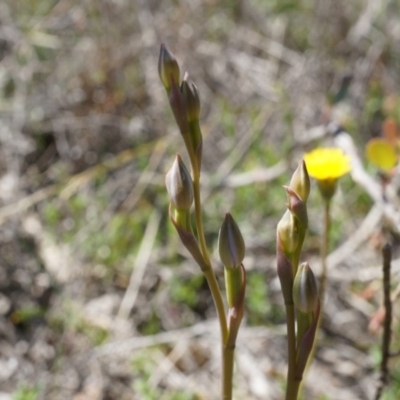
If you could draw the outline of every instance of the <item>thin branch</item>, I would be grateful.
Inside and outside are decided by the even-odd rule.
[[[390,292],[390,280],[391,262],[392,254],[390,245],[386,244],[382,249],[383,261],[383,278],[384,300],[385,313],[383,337],[382,338],[382,357],[380,371],[380,377],[375,397],[375,400],[379,400],[384,388],[388,381],[388,363],[390,356],[389,349],[390,351],[392,314],[392,306]]]

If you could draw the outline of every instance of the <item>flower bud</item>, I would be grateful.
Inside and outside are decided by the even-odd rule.
[[[227,268],[236,268],[240,267],[245,255],[245,246],[244,241],[242,235],[238,226],[231,215],[232,214],[227,213],[223,222],[220,229],[219,236],[219,252],[220,258],[223,264]]]
[[[299,242],[299,238],[298,229],[296,221],[291,212],[287,210],[284,215],[279,222],[277,226],[277,233],[279,236],[282,249],[286,254],[290,254],[294,252],[297,247]]]
[[[303,159],[293,174],[290,183],[290,188],[294,190],[304,203],[307,201],[310,191],[310,180],[306,166],[306,165]]]
[[[287,192],[289,200],[287,206],[290,211],[297,220],[299,225],[297,229],[305,231],[308,226],[308,222],[307,209],[306,204],[294,190],[290,187],[284,186]]]
[[[277,252],[277,271],[281,286],[282,292],[284,298],[285,304],[292,304],[293,302],[292,298],[293,286],[293,268],[292,264],[290,260],[283,250],[279,233],[277,233],[277,242],[276,246]]]
[[[306,262],[299,265],[298,270],[295,277],[293,287],[293,300],[295,305],[298,310],[304,313],[309,313],[315,311],[316,307],[318,303],[318,292],[316,279],[308,263]]]
[[[180,156],[177,155],[173,164],[166,176],[166,186],[172,203],[177,210],[184,211],[189,211],[192,204],[194,195],[192,179],[187,169]]]
[[[189,123],[194,121],[198,121],[200,117],[200,100],[198,91],[196,86],[193,81],[189,79],[188,73],[185,73],[181,86],[181,89],[186,107],[187,119]]]
[[[159,74],[161,81],[168,93],[170,92],[173,83],[179,85],[180,79],[180,69],[176,59],[174,56],[167,48],[164,44],[161,44],[159,56],[158,69]]]
[[[335,193],[336,191],[337,183],[337,179],[325,179],[323,180],[317,180],[317,185],[320,192],[322,196],[325,201],[330,201]]]

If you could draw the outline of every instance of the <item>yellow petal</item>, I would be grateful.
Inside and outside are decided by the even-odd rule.
[[[390,144],[387,140],[380,138],[375,138],[368,141],[366,148],[366,155],[369,161],[379,168],[385,171],[388,171],[396,165],[398,161],[398,158],[394,146]]]
[[[343,153],[343,151],[337,148],[318,148],[308,153],[304,154],[304,160],[306,164],[309,175],[318,180],[322,180],[337,179],[350,171],[351,169],[349,157]]]

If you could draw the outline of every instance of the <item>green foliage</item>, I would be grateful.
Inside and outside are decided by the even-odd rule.
[[[40,392],[38,387],[29,387],[24,385],[19,388],[13,393],[12,400],[36,400],[39,398],[39,394]]]
[[[319,395],[318,400],[331,400],[331,396],[330,398],[329,396],[325,394],[320,396]]]
[[[233,109],[231,105],[227,100],[223,99],[220,103],[221,110],[220,121],[222,125],[224,137],[229,138],[235,137],[237,126],[236,127],[237,118],[236,114]]]
[[[199,274],[200,275],[194,275],[187,278],[183,278],[176,275],[175,274],[169,283],[169,286],[172,300],[178,303],[183,303],[190,307],[194,307],[198,300],[198,290],[204,283],[205,279],[203,275]]]
[[[186,391],[163,389],[160,388],[151,383],[152,374],[156,371],[158,365],[156,361],[157,353],[159,353],[159,348],[145,350],[139,353],[134,356],[131,361],[132,368],[132,372],[135,376],[133,384],[134,392],[141,396],[139,397],[144,400],[196,400],[198,397],[191,393]]]
[[[95,346],[100,345],[106,341],[108,337],[108,332],[100,327],[89,322],[89,320],[85,318],[82,308],[80,307],[72,301],[67,299],[64,302],[59,312],[49,316],[49,325],[60,332],[64,333],[69,332],[73,334],[81,334],[88,338],[89,341]]]
[[[247,284],[246,309],[248,317],[248,321],[250,325],[257,325],[265,323],[267,316],[271,313],[272,307],[270,302],[268,298],[268,294],[265,276],[265,274],[258,272],[249,271],[247,274]]]
[[[391,379],[391,384],[388,388],[383,391],[383,396],[382,394],[381,400],[398,400],[400,397],[400,375],[399,371],[394,371],[392,381]]]
[[[161,326],[160,318],[159,317],[157,312],[155,311],[154,310],[144,323],[138,326],[138,328],[141,334],[146,335],[152,335],[160,332]]]
[[[65,203],[57,199],[46,204],[43,208],[43,213],[47,227],[59,242],[66,242],[72,245],[78,244],[80,250],[84,256],[110,268],[108,277],[112,277],[117,267],[123,273],[129,273],[132,266],[132,260],[129,256],[133,257],[139,246],[151,211],[150,207],[143,207],[139,213],[129,213],[117,212],[110,217],[104,213],[106,199],[100,195],[96,196],[88,193],[84,193],[73,196]]]
[[[41,307],[34,305],[24,307],[20,308],[13,312],[12,316],[12,320],[16,323],[21,323],[28,322],[33,319],[39,317],[43,317],[45,314],[45,312]]]
[[[54,228],[59,224],[62,217],[62,215],[58,206],[56,202],[52,201],[45,204],[43,208],[43,214],[45,221],[45,222],[48,227]]]

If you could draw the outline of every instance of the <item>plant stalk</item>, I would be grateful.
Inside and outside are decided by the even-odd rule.
[[[200,248],[204,258],[205,264],[209,267],[203,271],[211,292],[217,313],[221,332],[222,356],[222,381],[221,385],[222,397],[225,400],[231,400],[232,396],[233,359],[234,348],[230,349],[226,347],[228,340],[228,330],[224,304],[221,292],[219,288],[218,283],[212,268],[211,263],[206,244],[202,220],[202,212],[200,192],[200,174],[196,166],[192,162],[194,198],[195,210],[195,215],[198,239],[200,244]]]
[[[300,383],[301,382],[295,379],[296,365],[296,345],[295,324],[295,320],[294,303],[284,305],[286,309],[287,327],[288,356],[288,370],[287,377],[286,400],[296,400],[297,398]]]
[[[235,344],[227,344],[229,345],[224,345],[222,350],[223,352],[222,356],[223,358],[222,373],[223,377],[222,386],[222,400],[232,400],[232,381],[234,366],[234,356]]]
[[[330,216],[330,204],[331,204],[330,200],[325,200],[324,205],[324,226],[323,239],[321,245],[321,254],[322,270],[320,278],[319,294],[321,301],[321,307],[323,307],[324,301],[324,297],[327,275],[327,258],[329,250],[330,232],[331,221]],[[321,316],[322,314],[322,308],[321,310]]]
[[[324,225],[323,238],[321,244],[321,256],[322,270],[319,282],[320,313],[318,318],[314,341],[312,348],[310,352],[305,370],[303,376],[306,376],[313,360],[315,355],[316,350],[318,341],[318,337],[321,326],[323,315],[324,299],[325,289],[327,277],[327,258],[329,250],[331,220],[330,215],[330,199],[324,201]]]

